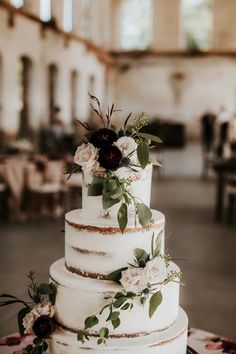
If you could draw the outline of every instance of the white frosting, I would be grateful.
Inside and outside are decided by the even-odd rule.
[[[83,344],[77,341],[76,334],[71,333],[63,330],[59,330],[52,335],[49,344],[50,354],[87,354],[89,349],[94,354],[140,354],[186,354],[187,340],[187,332],[188,318],[184,311],[180,309],[178,318],[174,326],[162,332],[146,336],[141,336],[134,338],[130,338],[108,339],[106,345],[96,345],[97,338],[92,338]]]
[[[156,238],[160,233],[161,241],[161,251],[164,252],[164,230],[165,218],[163,214],[154,210],[152,211],[154,222],[150,230],[141,228],[140,230],[130,228],[129,223],[127,233],[121,234],[119,228],[115,220],[99,218],[91,220],[83,215],[80,210],[74,210],[66,214],[65,233],[65,256],[67,266],[82,270],[83,271],[102,274],[106,275],[113,271],[123,267],[133,262],[135,248],[141,248],[150,253],[152,237],[154,232]],[[90,226],[95,227],[93,231]]]
[[[122,287],[115,283],[103,280],[98,280],[81,277],[66,270],[64,264],[65,259],[61,259],[53,264],[50,269],[50,276],[58,284],[57,288],[56,305],[56,311],[55,315],[58,322],[70,329],[78,330],[83,329],[84,321],[87,317],[96,313],[108,302],[103,298],[108,294],[112,295],[119,291],[122,291]],[[162,287],[162,291],[163,299],[161,304],[150,320],[148,313],[148,302],[143,306],[136,301],[131,312],[127,311],[122,311],[120,316],[121,324],[117,329],[110,328],[110,333],[117,334],[133,334],[143,332],[162,331],[174,324],[177,319],[179,308],[179,282],[172,282]],[[108,314],[105,310],[98,327],[97,326],[92,329],[96,331],[106,324],[106,319]],[[167,270],[179,271],[179,267],[172,262]]]
[[[146,205],[150,206],[151,187],[152,173],[152,165],[150,164],[143,170],[140,168],[135,168],[139,172],[133,172],[129,169],[123,167],[119,169],[114,173],[120,178],[129,178],[133,181],[131,184],[130,191],[132,195],[140,199]],[[82,190],[82,207],[84,215],[88,215],[92,218],[95,218],[99,216],[104,215],[104,210],[102,206],[102,196],[88,196],[88,186],[92,181],[93,178],[91,174],[85,172],[83,177]],[[118,210],[120,202],[109,209],[109,214],[111,218],[116,219]],[[132,215],[133,210],[133,206],[129,206],[129,211]]]

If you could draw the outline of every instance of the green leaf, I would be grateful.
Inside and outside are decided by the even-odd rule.
[[[105,195],[103,194],[102,202],[103,206],[104,209],[108,209],[112,207],[114,205],[120,202],[121,201],[121,197],[120,197],[116,199],[113,199],[109,196],[111,195],[105,194]]]
[[[152,213],[149,207],[142,203],[139,203],[137,206],[137,212],[139,221],[141,225],[145,228],[146,228],[150,225],[152,218]]]
[[[38,289],[40,294],[43,295],[49,295],[53,293],[53,289],[49,284],[43,283],[41,284],[40,284]]]
[[[145,250],[138,248],[137,247],[134,251],[134,254],[137,260],[140,267],[145,267],[147,262],[150,260],[150,256],[149,255]]]
[[[128,267],[123,267],[125,268],[121,268],[109,274],[104,278],[107,280],[109,280],[114,282],[119,283],[120,280],[122,276],[122,271],[124,271],[128,269]],[[123,294],[122,295],[123,297]]]
[[[28,354],[29,353],[32,351],[33,347],[30,343],[29,345],[28,345],[24,348],[24,352],[25,350]]]
[[[43,351],[46,352],[48,348],[48,344],[45,340],[42,345]]]
[[[94,176],[92,182],[89,186],[88,189],[88,196],[99,196],[103,194],[104,180],[104,178],[98,176]]]
[[[152,134],[140,132],[138,134],[139,136],[148,140],[151,140],[158,143],[162,143],[162,140],[158,137]]]
[[[97,317],[93,315],[91,316],[86,318],[84,324],[85,322],[85,329],[93,327],[98,324],[99,321]]]
[[[146,167],[149,162],[149,150],[148,145],[144,142],[140,142],[137,148],[137,153],[138,159],[143,170]]]
[[[121,307],[127,299],[125,298],[127,297],[121,297],[117,299],[113,304],[114,307],[117,308]]]
[[[127,205],[124,203],[123,202],[118,211],[117,217],[120,229],[122,233],[123,233],[127,225],[128,219],[128,212]]]
[[[128,310],[128,309],[130,305],[131,304],[127,303],[125,305],[121,307],[121,310],[125,310],[123,311],[127,310]]]
[[[53,293],[49,294],[49,298],[53,305],[55,305],[56,296],[57,290],[56,286],[52,283],[49,284],[49,285],[52,290],[52,292]]]
[[[73,174],[79,171],[81,168],[78,164],[74,163],[65,170],[65,174],[68,174],[67,180],[69,180],[72,175]]]
[[[23,320],[26,315],[26,314],[30,312],[30,308],[29,307],[25,307],[21,309],[18,313],[18,322],[19,332],[21,336],[24,336],[24,331],[25,329],[23,325]]]
[[[102,327],[99,332],[100,337],[102,338],[106,338],[107,339],[109,335],[109,329],[106,327]]]
[[[149,317],[151,318],[155,312],[158,306],[161,304],[162,300],[162,294],[160,291],[155,293],[151,296],[149,306]]]
[[[84,331],[80,330],[77,335],[77,340],[82,342],[83,344],[85,342],[84,337]]]
[[[118,318],[113,321],[112,322],[113,328],[115,329],[120,326],[120,319]]]
[[[109,320],[113,321],[117,319],[119,317],[120,313],[119,311],[115,311],[111,313]]]
[[[100,345],[102,344],[104,340],[101,338],[100,338],[97,340],[97,344]]]

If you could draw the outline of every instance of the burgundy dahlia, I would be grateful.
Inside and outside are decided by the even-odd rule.
[[[115,170],[119,168],[121,159],[122,159],[122,154],[120,150],[115,146],[108,146],[110,147],[102,148],[101,148],[99,152],[99,156],[98,160],[101,166],[106,169],[109,170]]]
[[[101,148],[112,145],[113,143],[117,141],[118,137],[116,133],[115,132],[111,130],[106,128],[102,128],[94,132],[91,136],[89,140],[89,142],[93,144],[95,147],[100,148]]]
[[[40,338],[47,338],[52,334],[55,329],[55,324],[53,319],[47,316],[41,316],[35,320],[33,327],[33,331],[36,336]]]

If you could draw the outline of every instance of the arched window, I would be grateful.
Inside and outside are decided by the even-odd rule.
[[[207,50],[212,47],[213,35],[213,19],[212,4],[212,0],[182,0],[182,28],[184,44],[186,48],[194,50]]]
[[[76,70],[73,70],[71,73],[71,117],[72,123],[77,117],[78,119],[77,101],[78,103],[78,74]]]
[[[17,8],[19,8],[23,6],[24,6],[24,0],[11,0],[11,2],[10,0],[11,4]]]
[[[121,0],[120,19],[120,37],[121,47],[126,50],[134,49],[138,49],[142,50],[146,49],[150,46],[152,38],[152,0]]]
[[[73,0],[64,0],[64,6],[63,23],[63,27],[65,32],[71,32],[73,29]]]
[[[51,0],[40,0],[40,19],[45,22],[47,22],[51,20],[52,15]]]
[[[30,136],[31,124],[30,126],[31,101],[30,97],[31,93],[32,77],[32,63],[31,59],[26,56],[22,56],[19,61],[18,72],[18,86],[19,108],[19,131],[18,135],[22,138],[26,138]]]
[[[56,65],[54,64],[50,64],[48,70],[48,75],[49,93],[49,116],[50,122],[52,122],[54,117],[54,112],[57,105],[57,99],[58,73],[58,69]]]

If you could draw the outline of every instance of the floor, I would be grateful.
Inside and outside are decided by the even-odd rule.
[[[196,146],[191,146],[184,150],[176,151],[169,151],[163,154],[164,167],[159,175],[155,172],[152,193],[152,206],[162,211],[166,216],[166,248],[177,261],[184,275],[183,280],[185,284],[181,289],[181,304],[188,313],[191,326],[199,327],[236,340],[236,259],[235,255],[236,245],[236,225],[229,227],[224,224],[215,224],[213,217],[213,210],[215,193],[213,177],[206,181],[201,181],[201,155],[200,148]],[[27,282],[27,274],[30,269],[37,272],[39,281],[47,281],[48,275],[48,268],[53,261],[63,256],[64,250],[63,220],[47,220],[22,224],[0,224],[0,281],[1,287],[0,292],[12,293],[20,297],[27,296],[24,292]],[[0,336],[16,330],[16,319],[14,315],[17,309],[13,308],[0,308]]]

